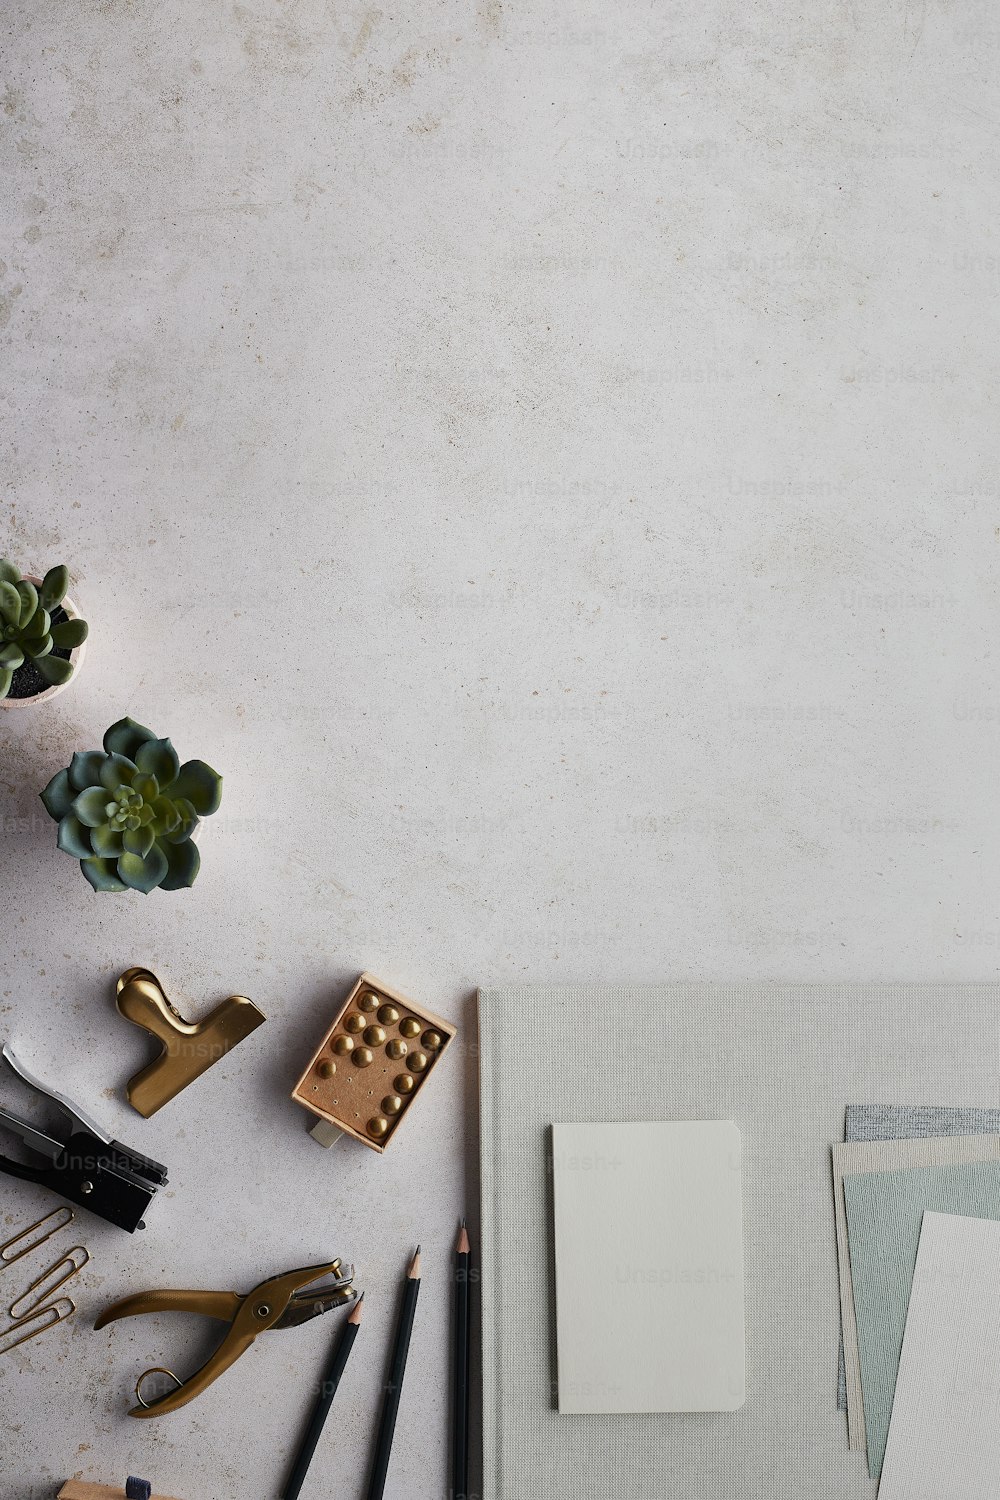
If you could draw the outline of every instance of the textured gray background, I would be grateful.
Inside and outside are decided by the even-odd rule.
[[[266,1272],[333,1252],[354,1255],[371,1291],[365,1342],[342,1394],[324,1482],[344,1500],[360,1496],[397,1266],[418,1236],[430,1252],[403,1412],[395,1495],[440,1500],[445,1494],[445,1267],[456,1214],[475,1197],[475,1055],[457,1051],[389,1157],[318,1152],[286,1094],[340,993],[364,965],[467,1024],[474,985],[538,979],[989,977],[997,970],[997,576],[995,151],[997,18],[988,5],[505,5],[378,5],[12,0],[4,7],[0,80],[2,548],[33,569],[65,558],[94,631],[83,677],[43,713],[2,717],[3,1030],[127,1138],[169,1161],[175,1197],[158,1205],[143,1245],[87,1226],[95,1258],[74,1328],[0,1364],[3,1498],[73,1471],[111,1478],[131,1463],[186,1500],[273,1494],[328,1332],[321,1324],[261,1346],[191,1411],[154,1426],[124,1420],[126,1390],[149,1356],[190,1353],[190,1331],[147,1326],[89,1335],[85,1320],[106,1298],[145,1284],[250,1285]],[[226,773],[225,805],[204,836],[204,872],[191,895],[96,898],[54,843],[34,790],[127,710]],[[110,1007],[110,981],[130,962],[147,962],[196,1007],[243,989],[273,1018],[208,1080],[146,1127],[120,1103],[120,1087],[146,1050]],[[42,1198],[0,1185],[3,1222],[41,1211]]]
[[[481,1000],[483,1136],[484,1439],[486,1499],[619,1500],[873,1500],[865,1454],[848,1451],[846,1417],[836,1409],[839,1298],[829,1146],[843,1134],[845,1101],[996,1105],[1000,1090],[995,1039],[999,986],[732,986],[509,988],[485,991]],[[568,1416],[555,1410],[551,1394],[558,1372],[548,1310],[553,1300],[548,1164],[553,1119],[585,1122],[669,1119],[729,1119],[742,1136],[748,1400],[737,1412]],[[653,1300],[659,1278],[677,1273],[676,1265],[609,1260],[595,1241],[593,1293],[614,1319],[616,1285],[642,1283]],[[519,1050],[510,1039],[531,1032],[534,1046]],[[615,1165],[598,1159],[580,1168],[598,1173]],[[684,1267],[707,1276],[717,1267]]]

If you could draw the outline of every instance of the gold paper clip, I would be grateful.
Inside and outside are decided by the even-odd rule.
[[[44,1305],[52,1295],[83,1269],[90,1260],[89,1252],[84,1246],[78,1245],[71,1248],[64,1257],[41,1273],[31,1284],[9,1307],[9,1315],[15,1323],[22,1323]],[[49,1279],[63,1271],[53,1282]],[[29,1300],[35,1292],[34,1300]]]
[[[62,1205],[17,1234],[0,1246],[0,1267],[12,1264],[44,1243],[62,1228],[68,1226],[75,1217],[73,1210]],[[20,1242],[29,1238],[35,1232],[51,1221],[55,1221],[50,1228],[15,1253],[11,1253]]]
[[[39,1309],[6,1330],[0,1337],[0,1355],[10,1352],[22,1344],[38,1336],[48,1329],[67,1319],[75,1313],[76,1307],[70,1298],[61,1298],[57,1302]],[[40,1325],[25,1333],[21,1331],[28,1325],[36,1322]],[[3,1341],[13,1333],[21,1336],[8,1343]]]

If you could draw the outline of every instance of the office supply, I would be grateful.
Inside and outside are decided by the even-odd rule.
[[[126,1092],[130,1104],[144,1117],[150,1117],[264,1023],[266,1017],[245,995],[229,996],[199,1022],[188,1022],[169,999],[157,977],[148,969],[132,967],[124,972],[116,982],[117,1008],[124,1018],[149,1032],[159,1044],[159,1055],[129,1081]]]
[[[1000,1271],[1000,1225],[968,1217],[926,1212],[923,1217],[879,1494],[881,1500],[913,1500],[919,1496],[933,1496],[935,1500],[993,1500],[1000,1491]]]
[[[389,1381],[386,1385],[368,1492],[368,1500],[382,1500],[395,1429],[404,1375],[420,1285],[420,1250],[419,1245],[407,1270],[404,1286],[404,1293],[395,1335]]]
[[[956,1165],[873,1172],[845,1176],[844,1185],[870,1475],[877,1480],[881,1470],[922,1219],[925,1211],[966,1215],[975,1218],[1000,1220],[1000,1162],[974,1161]]]
[[[364,1293],[357,1299],[341,1330],[323,1379],[312,1414],[283,1493],[283,1500],[297,1500],[304,1482],[349,1357],[360,1328]]]
[[[76,1480],[67,1481],[58,1492],[57,1500],[172,1500],[172,1497],[153,1492],[147,1481],[138,1481],[130,1478],[126,1483],[125,1488]]]
[[[129,1296],[109,1306],[94,1323],[96,1331],[124,1318],[173,1311],[194,1313],[230,1325],[227,1334],[207,1362],[184,1382],[160,1366],[145,1372],[135,1387],[138,1404],[128,1414],[139,1419],[175,1412],[201,1394],[249,1349],[258,1336],[268,1330],[295,1327],[332,1309],[354,1301],[353,1268],[338,1260],[285,1273],[265,1280],[246,1295],[229,1292],[177,1290],[149,1291]],[[177,1388],[147,1403],[141,1393],[146,1379],[155,1372],[169,1375]]]
[[[55,1137],[6,1109],[0,1107],[0,1124],[19,1136],[31,1151],[48,1159],[48,1166],[28,1165],[0,1155],[0,1170],[8,1175],[44,1186],[129,1233],[145,1227],[141,1218],[159,1189],[167,1183],[167,1168],[112,1139],[74,1103],[54,1089],[44,1086],[18,1061],[9,1046],[4,1046],[2,1055],[9,1067],[36,1095],[52,1104],[69,1122],[65,1134]]]
[[[463,1218],[455,1248],[455,1293],[452,1437],[452,1480],[453,1500],[468,1500],[469,1484],[470,1342],[471,1333],[470,1308],[471,1246],[466,1224]]]
[[[867,1444],[854,1295],[843,1184],[845,1174],[947,1165],[973,1161],[1000,1161],[1000,1139],[999,1135],[986,1136],[896,1139],[838,1144],[832,1148],[835,1216],[840,1282],[841,1319],[847,1400],[849,1448],[864,1452]]]
[[[63,1258],[43,1271],[11,1304],[8,1310],[9,1315],[14,1322],[24,1321],[44,1305],[52,1295],[80,1272],[90,1259],[89,1253],[85,1247],[78,1245],[71,1248]]]
[[[382,1153],[456,1034],[456,1027],[364,972],[358,979],[292,1093],[293,1099],[319,1118],[311,1133],[325,1146],[332,1146],[344,1133]]]
[[[0,1269],[15,1262],[29,1254],[74,1220],[73,1210],[63,1204],[13,1236],[0,1247]],[[35,1235],[35,1231],[44,1229],[46,1225],[50,1226],[42,1233]]]
[[[839,1319],[837,1257],[830,1210],[830,1143],[843,1136],[845,1100],[884,1098],[888,1082],[899,1100],[937,1099],[956,1106],[1000,1103],[996,1048],[1000,985],[721,984],[510,987],[480,992],[480,1032],[482,1219],[481,1281],[483,1365],[484,1500],[520,1500],[525,1493],[560,1500],[596,1493],[603,1500],[804,1500],[870,1500],[875,1488],[856,1456],[845,1453],[844,1420],[830,1399]],[[554,1120],[626,1122],[707,1118],[738,1120],[743,1142],[748,1400],[734,1413],[567,1416],[557,1410],[548,1128]],[[604,1263],[596,1246],[593,1290],[612,1308],[618,1268]]]
[[[70,1298],[61,1298],[56,1302],[40,1308],[18,1321],[0,1333],[0,1354],[8,1353],[38,1336],[72,1316],[77,1308]]]
[[[951,1136],[1000,1135],[1000,1108],[905,1105],[849,1105],[845,1110],[844,1142],[910,1139]],[[841,1338],[838,1375],[838,1409],[846,1411],[848,1406],[843,1342]]]
[[[563,1413],[718,1412],[736,1410],[745,1400],[745,1352],[741,1140],[738,1128],[730,1121],[606,1123],[552,1125],[552,1172],[554,1204],[558,1406]],[[610,1269],[608,1296],[595,1296],[595,1258]]]

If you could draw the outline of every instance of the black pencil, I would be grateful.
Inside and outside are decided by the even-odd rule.
[[[332,1404],[341,1378],[360,1327],[363,1295],[357,1300],[341,1330],[340,1336],[336,1343],[308,1425],[283,1494],[283,1500],[296,1500],[299,1494]]]
[[[463,1218],[456,1245],[455,1330],[453,1405],[453,1459],[452,1470],[453,1500],[468,1500],[469,1441],[470,1291],[470,1241],[465,1222]]]
[[[389,1381],[385,1392],[367,1500],[382,1500],[392,1445],[404,1373],[420,1284],[420,1250],[419,1245],[408,1268],[403,1300],[395,1337]]]

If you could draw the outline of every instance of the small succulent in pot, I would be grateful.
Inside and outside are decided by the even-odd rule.
[[[32,703],[51,696],[69,682],[80,662],[89,627],[66,597],[69,579],[65,565],[51,568],[42,579],[22,576],[17,566],[7,559],[0,559],[0,700],[10,705]]]
[[[181,764],[169,738],[157,738],[150,730],[127,717],[110,726],[103,738],[103,750],[75,753],[69,766],[56,774],[40,795],[47,812],[59,823],[57,847],[79,859],[83,873],[97,892],[172,890],[192,886],[201,864],[193,836],[201,820],[219,809],[223,779],[201,759]]]

